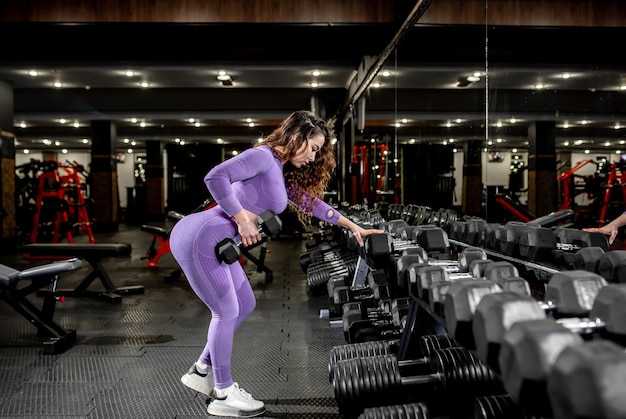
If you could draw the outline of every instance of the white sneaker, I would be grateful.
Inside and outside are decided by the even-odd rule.
[[[214,382],[213,375],[211,371],[205,374],[202,374],[197,370],[195,362],[187,373],[181,377],[181,382],[188,387],[209,397],[212,395],[213,390],[214,386]]]
[[[251,417],[263,414],[265,411],[264,403],[255,399],[248,393],[239,387],[238,383],[236,383],[226,389],[215,389],[212,399],[207,408],[207,413],[217,416],[244,417]]]

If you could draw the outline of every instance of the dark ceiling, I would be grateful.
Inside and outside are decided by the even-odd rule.
[[[626,28],[417,25],[402,35],[396,46],[392,40],[398,33],[398,24],[188,24],[154,23],[59,24],[51,23],[3,23],[0,27],[3,42],[0,66],[0,76],[13,86],[14,121],[18,148],[44,149],[44,137],[70,149],[87,148],[80,140],[91,136],[91,120],[112,120],[116,125],[121,147],[123,137],[136,141],[139,149],[146,140],[201,142],[251,143],[258,137],[269,133],[287,114],[296,109],[312,108],[327,118],[353,113],[359,119],[364,102],[351,103],[347,88],[362,74],[356,70],[369,68],[365,56],[374,61],[386,48],[395,47],[372,81],[382,83],[380,88],[369,87],[364,93],[365,123],[356,135],[365,140],[373,136],[403,143],[411,140],[435,142],[490,138],[498,147],[525,147],[529,126],[535,121],[556,121],[558,148],[568,148],[580,140],[579,148],[619,148],[626,126],[626,91],[618,87],[626,84],[626,64],[623,53],[608,48],[626,38]],[[219,70],[231,73],[233,86],[224,86],[215,78]],[[458,81],[478,71],[481,80],[458,88]],[[151,83],[148,88],[138,87],[141,80]],[[63,88],[52,87],[53,81],[62,81]],[[28,70],[40,71],[37,77],[28,76]],[[314,79],[320,83],[315,89],[308,85]],[[545,83],[545,89],[535,89],[537,82]],[[135,76],[125,76],[125,70],[134,70]],[[312,70],[320,70],[321,76],[313,77]],[[383,77],[382,70],[390,70],[391,76]]]

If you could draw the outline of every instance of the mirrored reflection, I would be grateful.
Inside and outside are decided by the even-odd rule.
[[[368,121],[357,125],[354,166],[359,170],[353,193],[347,200],[358,203],[364,200],[424,205],[434,208],[454,208],[463,214],[483,216],[489,221],[527,220],[563,209],[574,209],[578,226],[598,225],[621,213],[625,207],[622,168],[626,152],[626,65],[618,54],[598,47],[610,39],[623,39],[624,29],[593,20],[577,9],[568,15],[550,13],[552,2],[541,3],[549,18],[520,22],[510,13],[491,7],[484,1],[485,21],[468,24],[416,24],[397,46],[356,107],[355,115]],[[385,122],[391,112],[393,123]],[[611,10],[604,10],[604,16],[611,16]]]

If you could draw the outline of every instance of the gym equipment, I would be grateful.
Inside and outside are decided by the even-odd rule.
[[[626,283],[626,250],[612,250],[606,252],[599,257],[597,264],[597,272],[609,282],[618,283]]]
[[[80,227],[87,233],[90,243],[96,243],[91,227],[91,221],[87,212],[84,192],[86,188],[86,178],[87,174],[83,167],[75,163],[64,164],[53,160],[47,160],[40,167],[41,171],[38,175],[37,195],[35,201],[36,210],[33,219],[29,242],[36,243],[38,238],[46,233],[51,234],[50,242],[55,243],[59,242],[61,234],[65,234],[69,243],[74,243],[72,229]],[[52,226],[52,231],[46,231]],[[58,173],[63,170],[64,174]]]
[[[506,332],[515,322],[524,320],[545,319],[550,315],[558,323],[579,334],[588,334],[601,329],[607,329],[607,333],[622,336],[626,335],[626,319],[623,315],[626,308],[622,308],[622,303],[626,296],[626,285],[618,284],[608,284],[597,274],[581,271],[566,271],[554,276],[547,285],[544,301],[537,301],[528,294],[509,292],[496,293],[484,296],[476,308],[472,324],[477,356],[495,371],[499,371],[498,358],[502,339]]]
[[[560,419],[595,418],[615,418],[626,417],[626,388],[621,371],[626,367],[626,354],[621,346],[607,340],[594,340],[586,342],[577,334],[550,319],[539,319],[518,322],[512,325],[504,338],[500,355],[500,367],[503,385],[512,398],[526,410],[534,414]]]
[[[242,254],[242,245],[241,240],[236,241],[230,238],[226,238],[216,244],[216,254],[219,261],[228,264],[232,264],[239,260]],[[262,237],[262,242],[268,239],[267,237],[278,233],[282,227],[282,223],[277,214],[270,210],[267,210],[258,216],[259,230]]]
[[[436,391],[438,397],[443,396],[447,399],[454,398],[456,404],[450,408],[464,406],[470,400],[477,396],[503,393],[502,384],[492,371],[484,365],[468,350],[462,347],[455,347],[436,350],[432,352],[429,361],[430,373],[424,374],[412,375],[413,362],[409,360],[398,361],[397,355],[391,354],[357,358],[338,361],[333,374],[332,384],[340,413],[349,414],[367,407],[415,402],[426,398],[431,390]],[[423,365],[423,360],[416,360],[417,365]],[[433,393],[429,397],[436,397]],[[420,389],[412,389],[416,386]]]
[[[374,340],[380,340],[384,339],[388,340],[396,338],[402,331],[404,317],[408,314],[409,299],[407,297],[388,300],[380,300],[378,305],[373,307],[369,307],[365,304],[358,302],[343,304],[343,309],[342,322],[345,338],[348,343],[357,343]]]
[[[339,361],[356,358],[374,356],[392,354],[397,354],[397,340],[380,340],[374,341],[354,343],[343,345],[335,346],[330,350],[329,371],[329,378],[331,385],[334,377],[333,374]],[[429,357],[435,350],[447,348],[458,347],[458,343],[448,335],[426,335],[420,337],[418,341],[420,358],[412,361],[415,366],[421,362],[425,365],[429,362]],[[403,363],[400,359],[399,364]]]
[[[367,284],[350,285],[348,276],[335,275],[329,278],[327,286],[331,310],[336,313],[341,313],[343,305],[349,302],[369,302],[368,307],[373,306],[377,301],[391,298],[391,291],[385,274],[380,271],[370,271],[367,275]]]
[[[431,226],[419,226],[412,231],[412,236],[410,240],[400,240],[387,233],[379,234],[373,234],[366,237],[364,246],[365,258],[369,266],[374,269],[387,266],[389,258],[395,254],[400,254],[404,249],[418,247],[424,249],[428,258],[444,259],[448,258],[450,245],[447,234],[444,230],[438,227],[430,225]]]
[[[471,350],[475,349],[474,336],[472,332],[472,321],[476,307],[484,296],[488,294],[502,292],[502,288],[496,282],[482,278],[477,279],[462,279],[451,283],[447,290],[443,306],[446,328],[449,334],[462,345]]]
[[[122,294],[144,293],[144,287],[140,285],[116,287],[102,264],[103,259],[108,258],[130,257],[132,248],[129,244],[119,243],[102,243],[86,244],[64,243],[32,243],[20,247],[20,251],[24,253],[26,258],[58,259],[78,257],[86,261],[91,265],[92,269],[74,290],[59,290],[58,293],[67,296],[93,296],[102,298],[112,303],[121,303]],[[105,291],[92,291],[87,289],[97,277],[105,288]]]
[[[597,340],[579,345],[568,346],[559,354],[548,377],[547,384],[547,390],[554,419],[611,418],[626,417],[626,403],[623,396],[626,392],[626,385],[622,375],[616,371],[623,371],[626,367],[626,356],[623,347],[608,341]]]
[[[366,408],[359,416],[358,419],[372,419],[395,418],[427,419],[431,418],[427,405],[423,403],[411,403],[407,404],[390,406],[382,406]]]
[[[407,276],[409,287],[409,294],[415,298],[419,298],[427,302],[431,301],[429,292],[433,284],[444,282],[452,282],[459,279],[467,279],[478,276],[473,272],[470,272],[470,266],[477,266],[477,262],[486,260],[486,254],[484,250],[476,247],[466,247],[459,255],[457,261],[449,261],[429,260],[423,263],[416,263],[409,266]]]
[[[477,397],[474,401],[474,406],[473,419],[538,419],[533,416],[528,414],[514,401],[512,397],[506,394],[499,395],[493,395]]]
[[[312,288],[320,287],[327,284],[330,279],[334,277],[351,278],[355,271],[358,259],[357,255],[336,255],[332,259],[329,257],[322,261],[311,263],[307,269],[307,284]]]
[[[571,266],[566,267],[576,270],[585,270],[591,272],[598,272],[598,267],[599,261],[602,256],[605,252],[601,247],[591,246],[593,247],[586,247],[582,248],[575,253]]]
[[[150,268],[157,267],[160,258],[171,251],[169,244],[169,236],[171,232],[171,228],[167,229],[158,226],[146,225],[141,225],[141,230],[147,232],[153,238],[144,258],[143,256],[142,259],[147,259],[145,266]],[[200,205],[189,213],[194,213],[208,209],[216,205],[216,203],[212,197],[203,201]],[[172,221],[176,222],[183,218],[185,215],[176,211],[168,211],[167,218]]]
[[[43,343],[43,354],[54,354],[62,352],[73,345],[76,340],[76,330],[67,330],[53,320],[56,302],[63,300],[62,296],[57,296],[54,292],[61,273],[76,270],[82,266],[82,261],[77,258],[72,258],[32,267],[20,271],[5,265],[0,265],[0,298],[5,301],[38,329],[38,336],[46,338]],[[45,294],[41,310],[30,301],[28,295],[47,286],[50,292]],[[24,281],[30,281],[30,285],[20,286]]]

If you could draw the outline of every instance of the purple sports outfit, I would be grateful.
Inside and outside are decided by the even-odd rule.
[[[231,372],[231,356],[235,331],[257,306],[254,293],[240,263],[228,264],[218,262],[215,250],[216,244],[227,237],[235,239],[238,235],[237,225],[231,217],[244,208],[256,214],[271,210],[278,214],[287,209],[288,195],[283,173],[283,165],[268,146],[259,146],[248,149],[211,169],[204,180],[217,205],[205,211],[189,214],[176,223],[171,232],[169,240],[172,254],[180,266],[193,290],[211,311],[212,317],[209,325],[206,345],[199,359],[212,366],[216,388],[226,388],[233,383]],[[312,201],[312,216],[335,225],[340,216],[339,212],[315,197]]]

